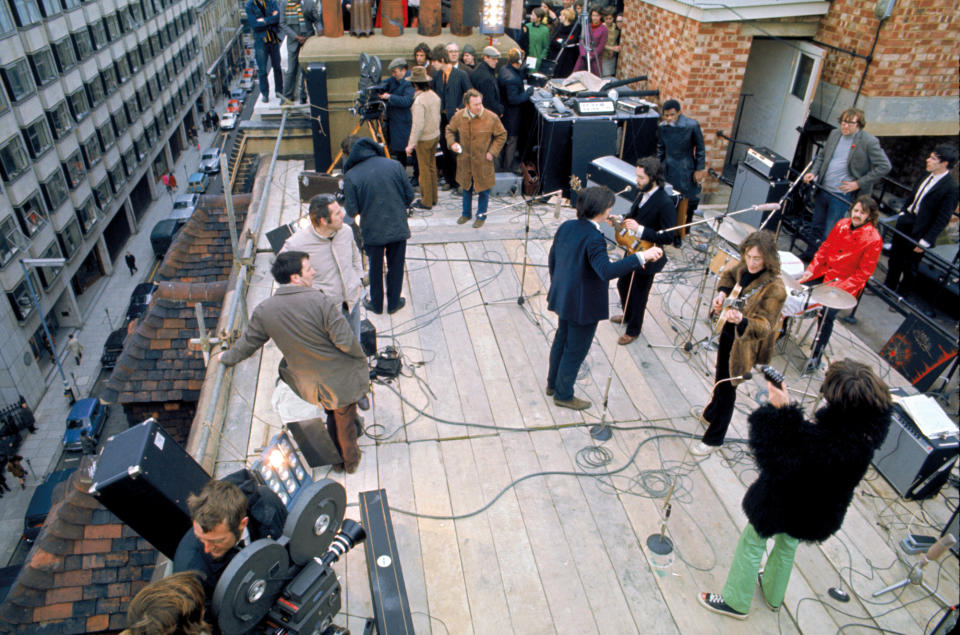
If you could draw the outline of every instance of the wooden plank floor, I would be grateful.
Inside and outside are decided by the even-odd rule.
[[[818,633],[883,630],[921,633],[940,606],[916,585],[874,600],[870,593],[905,577],[912,558],[899,559],[897,544],[907,533],[936,534],[956,504],[955,490],[921,504],[902,500],[872,468],[856,494],[841,531],[821,545],[801,545],[783,609],[775,614],[756,596],[749,620],[738,622],[706,612],[695,600],[699,590],[720,591],[745,519],[739,501],[756,474],[745,446],[734,441],[707,459],[682,461],[690,436],[703,430],[691,411],[708,401],[715,354],[703,348],[682,352],[694,311],[699,273],[673,270],[694,268],[697,251],[668,249],[671,262],[654,287],[641,338],[625,348],[616,344],[620,326],[601,323],[576,390],[595,405],[582,414],[558,408],[542,392],[556,316],[546,310],[546,255],[556,226],[574,213],[566,207],[557,221],[550,206],[534,207],[528,241],[524,240],[525,217],[494,198],[485,228],[455,225],[460,202],[444,195],[431,214],[412,218],[404,290],[407,306],[394,315],[368,316],[378,329],[378,346],[397,345],[406,363],[402,378],[375,386],[372,411],[363,414],[370,435],[360,442],[365,453],[358,473],[343,477],[318,468],[313,476],[336,478],[347,488],[349,517],[358,518],[357,493],[381,487],[387,489],[406,585],[417,633]],[[279,420],[269,406],[279,353],[268,348],[261,357],[237,367],[237,389],[255,398],[232,396],[230,442],[220,452],[224,468],[236,465],[238,446],[252,458]],[[343,614],[339,621],[358,633],[372,611],[362,544],[335,565],[345,588]],[[298,216],[300,208],[288,194],[299,164],[281,161],[277,179],[284,192],[274,196],[269,207],[276,225]],[[678,483],[666,532],[677,548],[667,560],[647,552],[646,539],[660,530],[664,497],[673,479]],[[952,556],[927,569],[925,579],[947,599],[958,597],[958,561]],[[746,418],[762,385],[755,381],[741,387],[728,440],[746,437]],[[788,385],[816,393],[822,376],[808,383],[796,377],[796,343],[780,345],[773,365],[786,369]],[[891,385],[907,385],[864,345],[837,346],[847,355],[874,365]],[[251,309],[269,282],[269,257],[260,256]],[[612,440],[596,445],[587,428],[601,422],[613,428]],[[826,594],[841,583],[853,601],[841,605]],[[709,332],[702,309],[692,340]],[[838,321],[836,342],[855,337]],[[616,290],[611,284],[610,305],[616,311]],[[251,375],[259,378],[256,390],[249,389]]]

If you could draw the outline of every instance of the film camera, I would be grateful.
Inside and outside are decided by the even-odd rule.
[[[346,505],[345,489],[332,480],[322,480],[309,485],[300,492],[289,512],[280,540],[264,539],[256,540],[239,552],[226,567],[214,591],[212,602],[213,612],[222,633],[230,635],[249,633],[338,635],[349,632],[332,623],[341,607],[341,587],[331,565],[354,546],[366,538],[366,532],[358,522],[343,518]]]
[[[386,86],[381,83],[382,64],[378,57],[361,52],[360,61],[360,77],[358,81],[358,89],[356,93],[356,100],[350,112],[365,121],[380,119],[386,108],[380,97],[386,90]]]

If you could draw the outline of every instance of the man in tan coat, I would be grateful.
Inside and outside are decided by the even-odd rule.
[[[343,469],[352,474],[356,469],[362,456],[357,444],[357,403],[369,390],[369,377],[367,363],[359,341],[341,311],[341,307],[311,286],[315,272],[306,253],[299,251],[287,251],[278,256],[271,269],[274,278],[281,285],[273,296],[256,306],[242,336],[230,349],[219,354],[219,361],[226,366],[232,366],[254,354],[267,340],[273,339],[284,356],[279,369],[281,378],[303,399],[325,409],[328,416],[327,425],[343,457]]]
[[[415,208],[428,210],[437,204],[438,194],[437,165],[435,156],[440,137],[441,99],[431,88],[431,80],[424,67],[414,66],[410,79],[416,91],[412,108],[412,122],[410,135],[405,151],[410,156],[415,150],[419,171],[419,183],[422,198],[411,206]]]
[[[490,190],[495,184],[494,157],[499,154],[507,138],[507,133],[496,114],[483,108],[481,94],[475,89],[469,89],[464,95],[465,108],[458,110],[451,119],[445,131],[446,141],[449,148],[458,154],[456,179],[463,191],[462,214],[457,224],[466,223],[472,217],[472,201],[474,190],[479,194],[476,220],[473,224],[474,228],[482,227],[485,221]]]

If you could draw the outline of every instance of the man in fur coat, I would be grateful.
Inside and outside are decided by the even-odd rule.
[[[701,441],[690,450],[695,456],[706,456],[722,445],[734,411],[737,385],[744,380],[738,378],[752,369],[755,364],[766,364],[769,360],[775,343],[780,313],[786,298],[785,288],[779,277],[780,266],[775,237],[771,232],[757,231],[749,235],[740,246],[741,261],[723,271],[718,286],[718,294],[713,301],[713,311],[720,315],[723,325],[719,340],[714,385],[711,401],[699,415],[709,425]],[[732,299],[742,303],[742,308],[727,307]]]
[[[815,421],[806,421],[800,406],[790,405],[787,389],[768,384],[770,402],[754,411],[749,418],[749,442],[760,475],[748,489],[741,504],[749,522],[740,537],[722,593],[701,593],[698,600],[707,610],[738,619],[745,619],[750,609],[755,584],[759,585],[765,600],[771,609],[777,610],[783,602],[799,541],[821,542],[833,535],[841,526],[855,489],[865,473],[876,449],[883,443],[888,429],[891,398],[888,388],[868,366],[845,358],[832,364],[828,369],[820,391],[827,405],[815,412]],[[762,571],[760,565],[769,538],[774,538],[774,546]]]

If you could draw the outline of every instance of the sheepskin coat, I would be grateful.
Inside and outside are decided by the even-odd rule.
[[[741,506],[758,534],[766,538],[782,532],[803,541],[820,542],[827,539],[840,528],[856,487],[865,473],[875,451],[885,439],[889,424],[889,411],[880,412],[867,408],[851,411],[831,404],[817,411],[814,422],[805,421],[801,408],[794,405],[778,408],[768,404],[759,408],[749,416],[749,441],[759,472],[759,478],[748,488]]]

